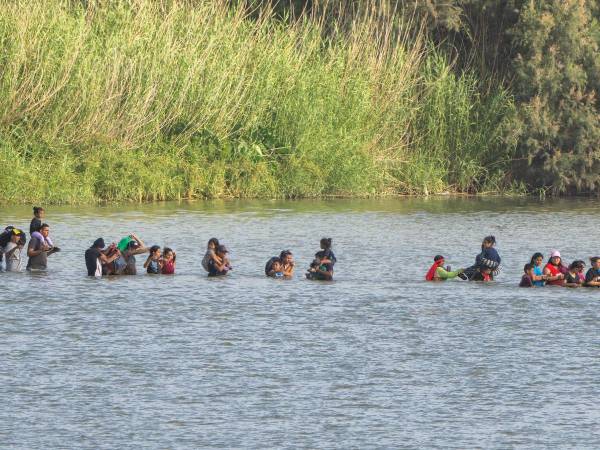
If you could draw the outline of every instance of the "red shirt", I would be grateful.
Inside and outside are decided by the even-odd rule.
[[[173,259],[169,261],[164,261],[164,263],[162,269],[162,274],[174,274],[175,272],[175,268]]]

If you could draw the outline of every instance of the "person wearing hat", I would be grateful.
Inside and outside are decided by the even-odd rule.
[[[592,267],[586,272],[585,282],[584,286],[589,287],[600,287],[600,257],[592,257],[590,259]]]
[[[564,286],[565,271],[562,264],[561,255],[559,251],[554,250],[551,254],[550,258],[547,264],[545,265],[543,273],[546,275],[546,285]]]
[[[14,228],[10,232],[10,239],[6,245],[1,250],[3,251],[6,261],[6,272],[20,272],[22,269],[22,250],[26,242],[26,237],[25,233],[18,229]]]
[[[464,273],[464,269],[460,269],[456,271],[450,271],[449,268],[444,268],[443,266],[445,263],[445,258],[441,255],[436,255],[434,258],[434,262],[427,273],[425,277],[426,281],[443,281],[448,279],[452,279],[458,277]]]
[[[85,253],[85,260],[88,276],[93,276],[100,277],[103,273],[102,268],[103,264],[107,264],[112,263],[119,255],[116,251],[110,256],[107,255],[107,250],[105,250],[105,241],[99,237]]]
[[[231,270],[231,266],[229,264],[227,256],[228,252],[227,248],[223,245],[219,245],[216,249],[216,255],[220,260],[222,262],[219,262],[215,259],[211,259],[208,263],[208,277],[222,276],[227,275],[228,271]]]

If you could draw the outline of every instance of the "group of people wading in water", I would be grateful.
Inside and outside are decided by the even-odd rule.
[[[149,247],[134,233],[107,247],[103,238],[98,238],[85,252],[85,261],[88,275],[97,277],[111,275],[137,275],[137,255],[148,254],[143,265],[148,274],[174,275],[176,268],[176,253],[172,248],[155,245]],[[560,252],[554,250],[544,265],[544,255],[536,252],[525,266],[519,287],[539,287],[547,285],[571,287],[600,287],[600,257],[590,258],[591,267],[584,275],[585,263],[581,260],[577,260],[568,265],[563,264]],[[488,236],[483,239],[480,252],[476,256],[473,266],[453,271],[445,265],[445,258],[441,255],[436,256],[425,277],[426,281],[443,281],[455,278],[473,281],[492,281],[500,270],[501,258],[495,247],[496,241],[495,236]],[[50,236],[50,226],[44,222],[45,212],[42,207],[33,207],[34,216],[30,224],[30,239],[25,254],[28,258],[26,269],[30,271],[46,271],[49,256],[60,251]],[[23,270],[23,250],[28,242],[26,232],[9,225],[0,235],[0,270],[4,260],[4,270],[8,272],[19,272]],[[336,261],[331,238],[322,238],[319,249],[306,273],[306,278],[313,280],[332,280]],[[227,248],[216,238],[210,238],[201,265],[210,277],[227,275],[232,269]],[[267,277],[287,279],[294,277],[295,264],[291,250],[284,250],[277,256],[273,256],[267,261],[264,271]]]
[[[600,257],[590,257],[591,267],[584,276],[585,262],[582,260],[575,260],[568,266],[563,263],[560,252],[555,250],[551,254],[549,259],[544,265],[544,256],[540,253],[534,253],[530,262],[524,265],[524,273],[519,284],[520,287],[541,287],[546,285],[570,287],[600,287]],[[478,281],[492,281],[499,272],[501,259],[495,247],[496,241],[495,236],[487,236],[483,240],[480,253],[476,256],[474,265],[466,269],[459,269],[452,272],[449,267],[444,268],[445,260],[441,255],[434,256],[434,261],[425,277],[426,281],[442,281],[458,277],[465,280]]]
[[[176,273],[176,253],[172,248],[155,245],[148,247],[136,234],[132,233],[118,241],[107,246],[103,238],[96,239],[84,255],[88,275],[96,277],[112,275],[137,275],[137,255],[147,254],[143,267],[148,274],[158,274],[171,275]],[[42,207],[34,207],[34,216],[30,225],[31,238],[27,247],[28,262],[26,267],[28,271],[47,271],[47,257],[61,250],[54,245],[49,235],[50,227],[44,222],[45,212]],[[8,226],[0,235],[0,271],[5,260],[4,270],[8,272],[22,272],[23,251],[27,242],[27,236],[25,232],[13,226]],[[208,242],[206,252],[201,262],[203,268],[209,277],[226,276],[232,269],[227,248],[216,238],[211,238]],[[307,278],[313,280],[332,280],[336,258],[332,250],[332,238],[323,238],[320,242],[321,249],[316,253],[314,259],[306,273]],[[284,249],[280,254],[269,259],[265,267],[265,276],[288,279],[293,277],[295,265],[292,252]]]

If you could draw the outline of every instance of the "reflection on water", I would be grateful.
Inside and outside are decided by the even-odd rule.
[[[596,405],[599,388],[598,337],[600,290],[548,288],[527,290],[516,288],[523,265],[536,250],[547,255],[557,247],[568,261],[600,254],[591,230],[600,217],[600,207],[590,200],[540,201],[487,198],[301,201],[225,201],[91,207],[48,207],[53,238],[64,251],[49,258],[49,274],[0,274],[0,400],[0,441],[2,447],[39,448],[360,447],[597,447],[600,443],[600,418]],[[85,276],[83,252],[98,236],[113,241],[134,230],[149,244],[168,245],[178,251],[177,275],[90,279]],[[454,268],[471,264],[486,234],[495,234],[505,267],[497,281],[488,285],[456,281],[438,284],[421,281],[433,255],[443,253]],[[308,265],[322,236],[332,236],[338,261],[334,283],[303,281],[301,270],[291,282],[264,278],[264,261],[284,248],[293,249],[300,270]],[[235,271],[226,279],[206,279],[200,265],[207,239],[216,235],[230,248]],[[1,209],[0,223],[28,227],[30,208]]]

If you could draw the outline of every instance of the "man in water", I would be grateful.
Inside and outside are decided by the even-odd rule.
[[[85,259],[88,275],[89,276],[94,276],[98,277],[102,276],[102,265],[111,263],[112,262],[119,257],[118,252],[114,252],[112,256],[107,256],[105,248],[105,243],[102,237],[93,242],[93,244],[85,253]]]
[[[45,240],[49,234],[49,226],[43,223],[39,231],[43,238],[35,237],[32,236],[28,247],[27,254],[29,258],[26,269],[29,271],[43,271],[47,269],[47,258],[56,251],[54,247],[50,247]]]

